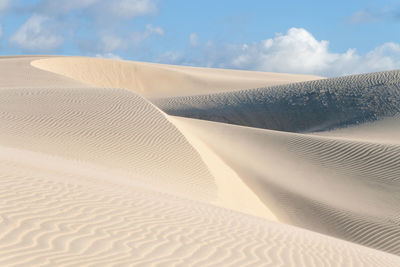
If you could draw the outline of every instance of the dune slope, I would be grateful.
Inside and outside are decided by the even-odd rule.
[[[216,198],[217,191],[213,178],[195,150],[187,142],[183,135],[164,117],[162,113],[140,97],[121,89],[65,88],[51,89],[14,89],[0,89],[0,104],[2,108],[0,115],[1,124],[0,129],[1,143],[11,147],[25,149],[97,164],[109,169],[115,169],[134,174],[150,184],[157,184],[164,188],[187,194],[200,199],[209,199]]]
[[[281,221],[308,229],[400,255],[400,228],[399,224],[400,200],[398,193],[400,189],[400,146],[367,142],[345,140],[301,134],[287,133],[184,118],[175,118],[194,132],[231,166],[263,200],[277,217]]]
[[[382,118],[375,121],[364,123],[362,124],[350,125],[347,127],[338,128],[330,131],[316,132],[312,134],[323,136],[331,136],[336,138],[340,138],[346,140],[356,140],[373,142],[377,143],[394,144],[400,144],[400,115],[395,115]]]
[[[167,113],[173,115],[234,124],[267,129],[294,132],[304,132],[323,131],[355,124],[363,123],[398,114],[400,110],[400,70],[376,73],[341,77],[271,87],[205,95],[151,99],[154,103]]]

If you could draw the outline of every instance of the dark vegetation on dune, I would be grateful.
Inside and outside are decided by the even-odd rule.
[[[155,104],[167,113],[173,115],[253,127],[292,132],[309,132],[327,130],[359,123],[377,120],[386,116],[392,116],[400,112],[400,71],[387,71],[378,73],[355,75],[269,87],[214,94],[183,97],[175,97],[151,100]]]

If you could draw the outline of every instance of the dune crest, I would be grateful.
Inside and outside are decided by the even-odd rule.
[[[207,94],[222,91],[228,91],[283,84],[295,82],[322,79],[322,77],[307,75],[256,72],[233,70],[190,67],[161,64],[115,60],[96,58],[74,57],[53,57],[55,58],[39,59],[31,62],[32,66],[71,78],[89,85],[97,87],[114,87],[126,89],[147,97],[174,96],[181,96],[203,94]]]
[[[237,91],[216,93],[207,95],[199,95],[176,97],[163,97],[152,99],[154,103],[167,113],[171,115],[214,121],[266,129],[293,132],[308,132],[325,131],[378,120],[400,114],[400,71],[392,71],[348,76],[310,81],[298,83]]]

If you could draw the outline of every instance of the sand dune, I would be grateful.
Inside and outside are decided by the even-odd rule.
[[[399,204],[400,150],[397,122],[399,105],[398,71],[305,82],[321,78],[313,76],[208,69],[133,62],[71,57],[20,56],[0,58],[0,233],[0,266],[328,266],[400,266]],[[172,114],[257,127],[252,128],[167,115],[164,111]],[[284,131],[316,132],[311,134],[289,133]],[[263,89],[245,89],[269,86]]]
[[[47,72],[31,66],[30,62],[44,58],[48,58],[50,57],[36,56],[12,56],[10,57],[0,57],[0,71],[1,75],[0,80],[0,88],[15,87],[30,87],[28,88],[41,87],[85,87],[86,85],[76,80],[54,73]]]
[[[322,79],[322,77],[307,75],[272,73],[243,71],[233,70],[198,68],[159,64],[95,58],[73,57],[55,57],[32,61],[32,65],[38,68],[66,76],[89,85],[100,87],[114,87],[126,89],[147,97],[175,96],[192,95],[214,93],[220,91],[228,91],[273,85],[286,84],[294,82]]]
[[[169,114],[174,115],[267,129],[294,132],[303,132],[324,131],[336,128],[373,121],[382,118],[394,116],[400,112],[400,71],[385,72],[348,76],[263,88],[195,96],[160,98],[152,100],[155,104]]]
[[[345,141],[338,139],[272,131],[191,119],[175,118],[195,133],[227,162],[260,197],[277,217],[281,221],[315,231],[400,255],[399,215],[400,198],[397,193],[400,187],[400,146],[356,141]]]
[[[150,190],[139,183],[132,176],[130,187],[117,183],[114,175],[104,175],[102,169],[97,173],[95,168],[90,168],[90,173],[84,173],[84,164],[27,151],[2,148],[0,154],[1,175],[0,186],[1,193],[0,202],[1,221],[0,262],[1,266],[82,266],[86,265],[117,266],[148,266],[152,265],[205,266],[242,266],[246,265],[265,266],[380,266],[398,266],[400,262],[396,256],[324,236],[308,231],[223,209],[210,205],[181,198],[168,194]],[[35,165],[43,161],[39,168]],[[102,179],[98,178],[100,172]]]
[[[374,121],[361,124],[351,125],[347,127],[340,128],[334,129],[330,131],[317,132],[313,134],[324,136],[330,136],[343,139],[357,140],[373,142],[379,143],[400,144],[400,140],[399,136],[400,130],[400,115],[396,115],[391,117],[385,117]]]

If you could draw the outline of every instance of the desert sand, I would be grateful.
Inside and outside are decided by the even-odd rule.
[[[398,124],[400,116],[400,72],[394,71],[326,79],[314,76],[200,68],[82,57],[18,56],[0,57],[0,266],[370,266],[400,266],[400,137]]]

